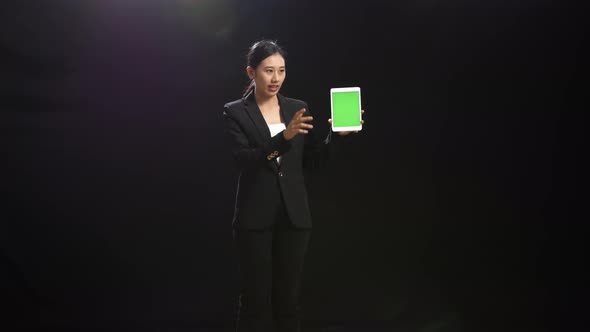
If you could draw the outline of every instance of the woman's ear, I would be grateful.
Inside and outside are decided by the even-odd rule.
[[[247,66],[246,70],[248,75],[250,79],[253,79],[254,77],[255,72],[253,68],[251,66]]]

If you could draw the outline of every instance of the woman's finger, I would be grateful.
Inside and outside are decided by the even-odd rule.
[[[301,108],[303,109],[298,110],[294,116],[292,120],[293,121],[299,120],[301,118],[305,111],[305,108]]]

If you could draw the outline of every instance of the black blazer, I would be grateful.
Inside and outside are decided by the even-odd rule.
[[[278,209],[283,202],[292,223],[298,228],[311,228],[312,223],[303,173],[303,167],[326,159],[329,154],[330,133],[324,140],[320,140],[315,128],[306,135],[299,134],[289,141],[285,140],[282,133],[272,137],[254,96],[253,92],[244,98],[225,104],[223,114],[225,129],[233,157],[239,173],[233,220],[233,227],[243,229],[263,229],[272,225]],[[285,125],[289,123],[296,112],[302,108],[306,109],[304,116],[310,115],[307,104],[303,101],[285,97],[279,94],[278,98],[280,109]],[[280,165],[275,159],[281,155]]]

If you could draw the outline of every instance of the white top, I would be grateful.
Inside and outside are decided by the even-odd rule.
[[[286,129],[286,127],[284,123],[277,123],[275,124],[269,124],[268,126],[270,131],[271,137],[273,137],[280,133],[284,130]],[[276,158],[277,162],[280,163],[281,159],[280,155],[279,157]]]

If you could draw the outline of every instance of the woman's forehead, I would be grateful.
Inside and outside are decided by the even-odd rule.
[[[268,66],[275,67],[280,67],[285,66],[285,61],[284,59],[280,54],[276,53],[264,59],[260,64],[261,67],[270,67]]]

